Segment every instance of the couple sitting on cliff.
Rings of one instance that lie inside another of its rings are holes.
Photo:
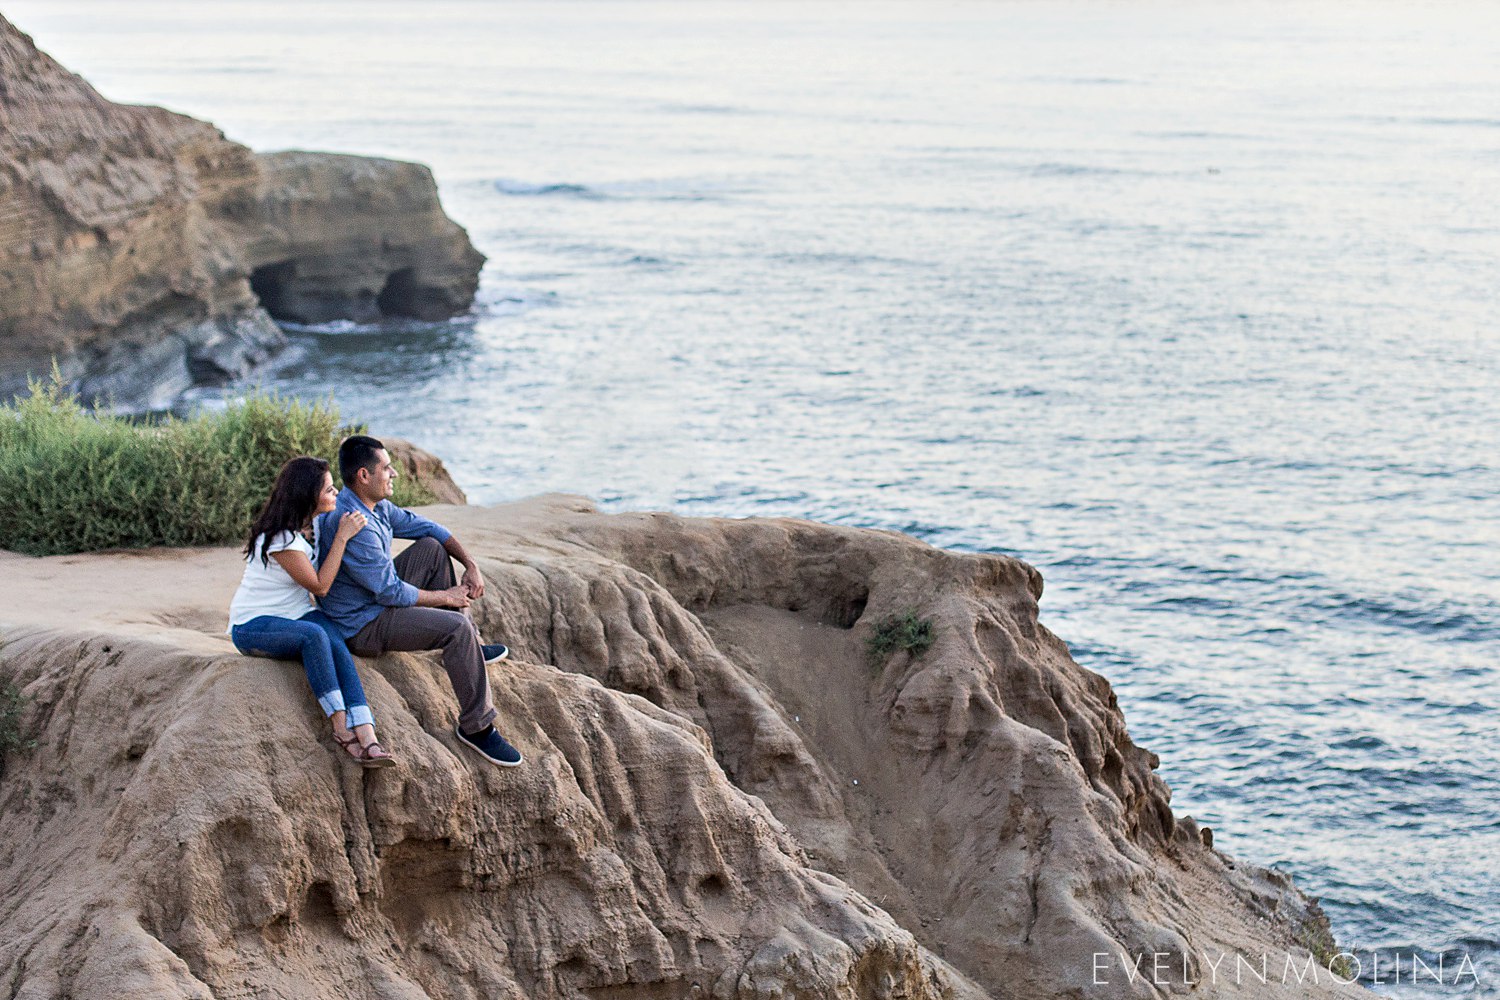
[[[509,655],[504,644],[484,645],[466,608],[486,592],[481,573],[458,539],[442,526],[389,502],[397,472],[379,440],[361,435],[345,439],[337,456],[344,488],[336,492],[326,460],[304,456],[287,461],[248,533],[244,576],[231,604],[229,634],[244,655],[302,660],[312,691],[332,725],[334,740],[365,767],[393,766],[395,758],[376,741],[373,720],[351,652],[374,657],[387,651],[439,650],[461,709],[455,732],[459,742],[498,766],[520,765],[521,754],[495,730],[486,666]],[[392,560],[392,537],[417,540],[404,553]],[[450,557],[464,565],[463,579],[456,581]]]

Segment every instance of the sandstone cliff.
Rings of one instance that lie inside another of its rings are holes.
[[[940,552],[905,536],[784,519],[708,520],[657,514],[601,515],[580,498],[553,496],[496,508],[446,507],[431,512],[460,533],[491,581],[476,615],[486,633],[512,643],[512,660],[491,670],[505,730],[529,757],[518,770],[489,768],[454,744],[454,700],[432,655],[391,655],[362,664],[374,710],[399,767],[367,773],[333,753],[298,665],[237,656],[220,630],[238,572],[231,549],[176,550],[35,559],[0,553],[8,599],[0,611],[0,674],[31,699],[21,719],[38,746],[8,755],[0,785],[0,992],[13,997],[964,997],[1355,996],[1352,987],[1277,984],[1284,957],[1329,944],[1321,914],[1281,876],[1233,861],[1172,812],[1152,754],[1133,744],[1107,681],[1072,662],[1065,644],[1038,622],[1039,574],[1017,559]],[[935,644],[872,665],[863,644],[880,617],[912,607],[935,622]],[[1116,960],[1096,978],[1094,953],[1167,953],[1175,986],[1131,982]],[[1207,981],[1200,954],[1269,955],[1272,983]]]
[[[217,384],[250,372],[284,344],[273,318],[307,322],[398,315],[429,319],[454,315],[470,306],[483,260],[460,228],[443,214],[431,173],[422,165],[370,158],[306,153],[255,154],[206,123],[159,108],[114,104],[35,47],[29,38],[0,16],[0,399],[24,388],[27,374],[46,375],[53,357],[83,399],[112,399],[123,409],[159,408],[193,384]]]

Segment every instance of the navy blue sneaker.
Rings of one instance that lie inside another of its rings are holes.
[[[486,644],[481,647],[486,666],[503,660],[507,658],[509,654],[509,650],[507,646],[503,644],[498,643],[494,644]]]
[[[523,763],[523,756],[491,725],[479,733],[472,735],[465,734],[455,725],[455,733],[463,743],[494,764],[505,767],[514,767]]]

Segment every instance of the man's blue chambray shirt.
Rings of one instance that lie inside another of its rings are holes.
[[[368,520],[364,529],[347,543],[340,568],[327,595],[319,600],[320,607],[335,623],[346,638],[355,635],[387,607],[411,607],[418,600],[418,588],[400,579],[395,570],[391,554],[393,538],[415,539],[431,537],[445,543],[452,533],[438,524],[382,499],[371,512],[346,486],[338,495],[335,510],[318,516],[316,532],[320,567],[326,558],[342,516],[350,512],[364,513]]]

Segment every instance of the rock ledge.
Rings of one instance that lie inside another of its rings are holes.
[[[529,756],[518,770],[486,767],[450,735],[456,706],[435,656],[391,654],[361,667],[384,740],[401,761],[394,771],[362,772],[330,745],[298,664],[239,657],[221,631],[239,560],[231,549],[169,550],[33,559],[0,552],[11,597],[0,610],[0,674],[30,698],[21,722],[39,745],[6,757],[0,799],[0,993],[21,997],[610,997],[1073,998],[1362,996],[1323,973],[1317,986],[1205,981],[1200,955],[1267,955],[1273,971],[1331,945],[1321,913],[1282,876],[1232,861],[1172,810],[1153,755],[1132,743],[1108,681],[1071,661],[1066,645],[1037,621],[1041,575],[1017,559],[940,551],[902,535],[783,519],[690,519],[664,514],[602,515],[582,498],[555,495],[499,507],[446,507],[429,511],[460,534],[490,580],[476,617],[514,652],[492,675],[505,731]],[[935,623],[936,642],[925,654],[870,663],[863,646],[876,621],[911,607]],[[1166,955],[1170,986],[1130,979],[1114,957],[1098,983],[1098,955]]]

